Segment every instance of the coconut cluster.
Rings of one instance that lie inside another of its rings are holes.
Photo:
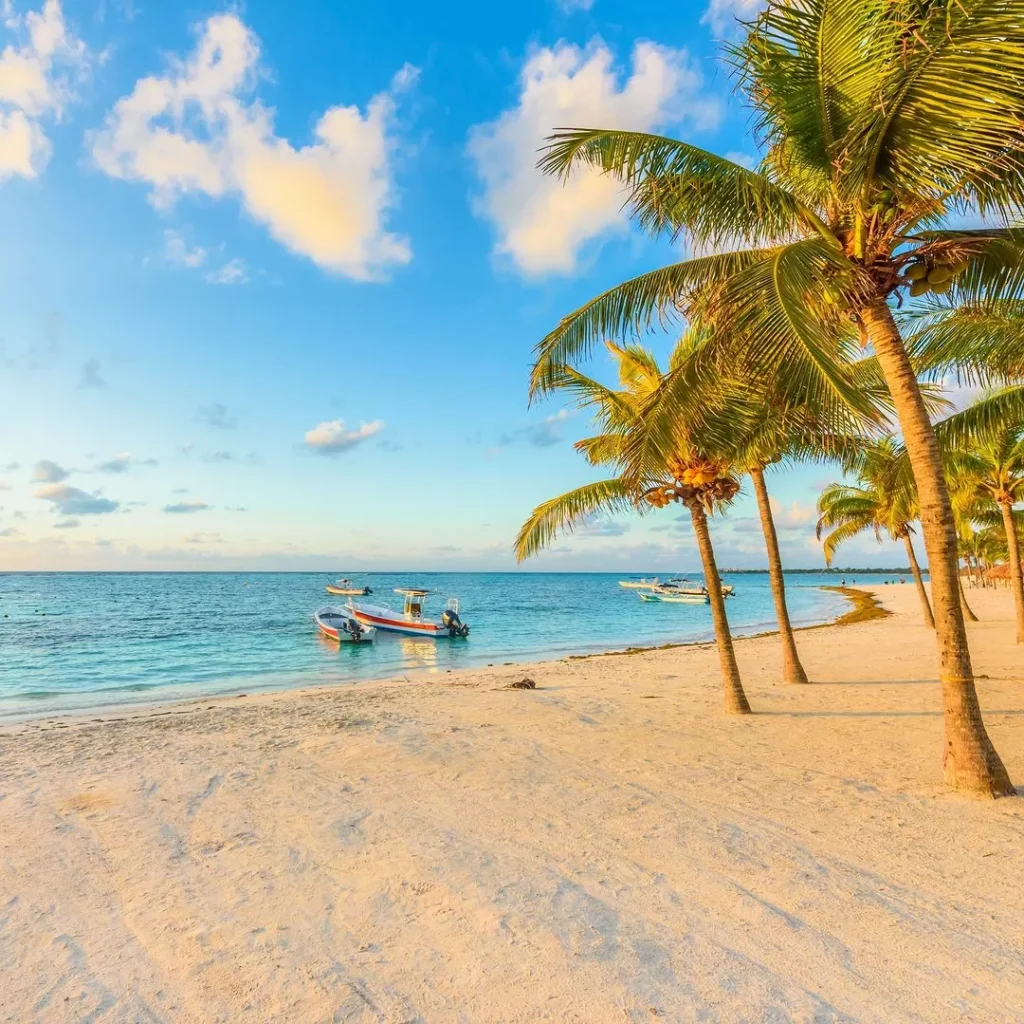
[[[739,491],[739,484],[730,476],[728,463],[721,460],[708,459],[691,462],[675,456],[668,460],[667,467],[673,478],[673,483],[651,490],[646,496],[646,501],[655,508],[662,508],[674,501],[689,502],[696,498],[709,505],[713,502],[730,500]]]
[[[967,261],[955,263],[938,260],[928,262],[920,261],[909,264],[905,271],[905,279],[910,285],[910,295],[916,298],[929,292],[943,294],[949,291],[956,276],[963,272],[967,266]]]

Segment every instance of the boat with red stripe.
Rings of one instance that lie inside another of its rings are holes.
[[[365,626],[409,636],[464,638],[469,635],[469,626],[459,617],[459,601],[455,598],[449,598],[439,619],[433,619],[425,615],[425,605],[431,591],[416,588],[395,588],[395,592],[403,597],[403,609],[399,612],[384,604],[373,604],[361,601],[351,601],[348,606],[359,623]]]

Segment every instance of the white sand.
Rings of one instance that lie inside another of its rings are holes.
[[[754,716],[723,716],[714,649],[694,648],[470,672],[333,690],[207,701],[108,716],[26,723],[0,730],[0,1019],[8,1021],[356,1021],[360,1022],[679,1021],[1024,1021],[1024,811],[1021,800],[969,801],[940,791],[942,729],[932,647],[910,586],[877,591],[898,613],[888,620],[802,632],[798,640],[814,685],[778,685],[776,639],[751,639],[737,645]],[[970,595],[984,621],[972,629],[980,693],[990,731],[1017,784],[1024,783],[1024,659],[1014,643],[1006,591]],[[500,688],[526,673],[539,683],[536,692]]]

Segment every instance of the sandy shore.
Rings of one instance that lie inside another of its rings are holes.
[[[0,1019],[7,1021],[349,1021],[357,1022],[695,1021],[1024,1021],[1024,801],[977,802],[944,796],[939,788],[942,729],[932,647],[910,586],[877,589],[892,618],[801,632],[799,642],[813,685],[791,688],[777,683],[777,641],[770,636],[737,643],[754,716],[723,717],[714,650],[700,647],[481,670],[340,689],[205,701],[104,716],[29,722],[0,729]],[[1018,785],[1024,783],[1024,660],[1013,642],[1008,592],[971,593],[982,622],[971,627],[980,694],[990,732]],[[503,688],[526,674],[537,682],[534,692]]]

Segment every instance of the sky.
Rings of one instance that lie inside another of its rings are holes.
[[[670,242],[645,239],[628,225],[616,187],[588,172],[564,185],[542,176],[534,164],[545,137],[556,127],[619,127],[668,133],[749,163],[758,153],[719,47],[758,0],[528,0],[490,10],[466,3],[347,5],[310,0],[208,6],[140,0],[0,0],[0,570],[498,570],[515,568],[511,545],[519,526],[538,502],[597,477],[570,445],[588,432],[586,419],[555,401],[529,406],[526,387],[533,345],[565,314],[606,288],[679,256]],[[536,570],[686,571],[700,568],[685,509],[671,507],[641,518],[597,518],[524,566]],[[786,564],[810,569],[825,564],[813,532],[815,497],[836,470],[813,465],[769,474]],[[763,542],[748,486],[714,533],[722,567],[764,567]],[[849,545],[842,564],[904,565],[903,550],[868,538]],[[668,352],[668,336],[650,339],[659,355]],[[608,363],[598,358],[588,370],[601,377]]]

